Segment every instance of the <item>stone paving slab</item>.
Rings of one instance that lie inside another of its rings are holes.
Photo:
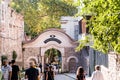
[[[58,74],[56,75],[55,76],[55,80],[76,80],[63,74]]]

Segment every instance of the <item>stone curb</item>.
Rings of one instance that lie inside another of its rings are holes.
[[[76,80],[76,78],[71,76],[67,74],[64,74],[64,75],[69,77],[75,80]]]

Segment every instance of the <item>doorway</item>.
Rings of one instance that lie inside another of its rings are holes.
[[[46,51],[45,52],[44,59],[45,67],[49,66],[49,65],[53,66],[54,70],[56,73],[60,73],[61,72],[62,64],[62,59],[61,52],[58,50],[54,48],[51,48]]]
[[[77,67],[76,63],[77,65],[75,58],[71,58],[69,61],[69,72],[72,73],[76,72]]]

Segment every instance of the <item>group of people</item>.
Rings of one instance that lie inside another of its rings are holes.
[[[55,76],[53,69],[53,67],[51,66],[46,66],[43,74],[42,75],[40,70],[39,72],[39,69],[36,67],[34,62],[30,62],[30,69],[29,67],[26,71],[25,69],[25,79],[30,80],[40,80],[41,76],[43,76],[43,80],[54,80],[54,74]]]
[[[8,60],[4,60],[1,68],[1,73],[0,80],[18,80],[19,68],[15,63],[15,60],[12,60],[12,61],[8,63]]]
[[[43,74],[42,74],[39,66],[36,66],[34,62],[30,62],[30,66],[29,68],[25,70],[25,79],[28,80],[41,80],[41,76],[43,76],[43,80],[54,80],[55,73],[54,70],[53,66],[49,65],[45,67],[44,72]],[[8,62],[9,61],[5,60],[4,59],[3,64],[0,71],[0,80],[19,80],[18,77],[20,69],[19,69],[18,65],[15,64],[15,60],[12,60],[12,61],[8,63]],[[93,73],[91,77],[91,80],[104,80],[102,72],[100,70],[100,66],[98,65],[95,66],[95,71]],[[76,80],[86,80],[84,68],[83,70],[83,67],[78,67],[76,74]]]
[[[52,66],[46,66],[43,75],[42,72],[41,66],[38,66],[34,63],[36,62],[31,61],[33,62],[30,62],[30,67],[29,68],[25,70],[25,79],[23,80],[41,80],[41,76],[43,76],[43,80],[54,80],[54,74],[55,76],[54,71]],[[4,60],[2,63],[2,66],[0,70],[0,80],[19,80],[19,73],[20,69],[19,69],[18,65],[15,64],[15,60],[11,60],[9,63],[8,60]]]
[[[91,80],[104,80],[102,72],[100,70],[100,66],[98,65],[95,66],[95,71],[92,73]],[[85,76],[85,72],[83,68],[84,67],[78,67],[76,75],[76,80],[86,80]]]

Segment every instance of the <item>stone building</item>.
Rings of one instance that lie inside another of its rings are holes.
[[[79,30],[80,32],[79,27],[79,21],[83,18],[81,17],[76,17],[66,16],[62,16],[60,21],[61,23],[61,30],[62,28],[65,32],[65,33],[69,35],[72,39],[77,40],[79,39]]]
[[[12,52],[15,51],[16,51],[17,55],[17,60],[18,62],[22,62],[22,43],[24,35],[24,23],[23,16],[20,14],[16,12],[9,6],[10,2],[10,0],[2,0],[0,3],[0,55],[6,55],[10,61],[12,58]]]

